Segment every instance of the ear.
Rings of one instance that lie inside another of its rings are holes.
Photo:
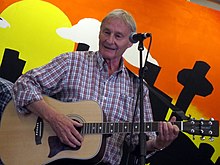
[[[129,41],[128,46],[129,49],[132,45],[133,47],[133,43]]]

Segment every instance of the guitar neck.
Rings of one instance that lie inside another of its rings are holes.
[[[132,131],[136,133],[140,133],[140,123],[133,123],[133,124],[129,122],[121,123],[104,122],[102,123],[84,123],[83,128],[82,126],[81,133],[84,134],[105,134],[124,133],[129,133]],[[207,136],[215,136],[215,137],[219,136],[218,125],[219,125],[218,121],[214,121],[210,120],[204,121],[203,120],[199,121],[190,120],[188,121],[178,121],[171,123],[176,125],[179,127],[180,131],[186,132],[190,134],[196,135]],[[145,122],[144,125],[144,132],[157,132],[158,128],[159,122]]]

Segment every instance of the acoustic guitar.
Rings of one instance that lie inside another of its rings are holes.
[[[44,98],[46,102],[52,106],[58,111],[79,122],[83,123],[83,127],[80,128],[80,133],[85,137],[81,147],[73,148],[67,146],[61,143],[47,122],[32,113],[24,115],[17,112],[12,101],[7,105],[2,117],[0,132],[0,156],[3,162],[7,165],[37,165],[46,164],[59,159],[68,159],[85,164],[96,164],[101,161],[104,154],[106,135],[117,133],[130,133],[133,125],[133,131],[138,133],[140,128],[139,123],[133,123],[126,122],[122,123],[104,122],[104,117],[103,112],[95,101],[85,101],[66,103],[54,99],[46,96]],[[179,127],[181,131],[191,134],[196,135],[215,137],[219,136],[219,122],[214,120],[197,120],[192,119],[185,121],[178,121],[173,123]],[[158,122],[145,122],[145,132],[156,131],[158,130]]]

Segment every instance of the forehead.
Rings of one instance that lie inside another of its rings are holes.
[[[105,20],[102,24],[101,29],[104,30],[106,29],[109,30],[117,31],[123,33],[131,33],[131,31],[130,27],[126,22],[119,18],[115,17],[113,18],[109,18]]]

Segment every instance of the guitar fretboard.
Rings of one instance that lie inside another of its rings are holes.
[[[105,122],[103,123],[84,123],[81,132],[83,134],[105,134],[122,133],[127,133],[131,132],[133,125],[133,132],[140,132],[140,123],[133,123],[133,124],[128,122],[126,123],[115,123]],[[144,123],[144,131],[147,132],[151,132],[158,131],[158,126],[159,122],[148,122]],[[182,131],[182,126],[183,122],[176,122],[173,124],[176,124]]]

